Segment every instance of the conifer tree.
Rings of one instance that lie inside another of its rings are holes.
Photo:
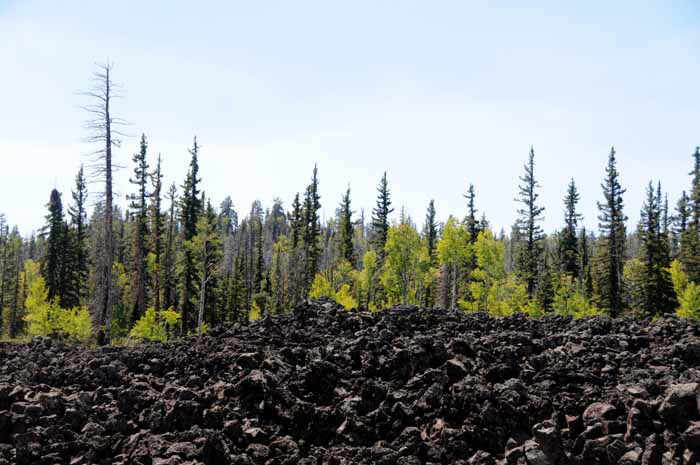
[[[151,179],[153,190],[150,196],[149,214],[150,230],[150,249],[153,255],[153,275],[152,279],[153,293],[153,307],[157,313],[162,309],[162,291],[161,284],[162,280],[163,258],[163,237],[165,225],[164,215],[161,210],[162,200],[162,185],[161,156],[159,153],[155,170],[152,174]]]
[[[373,243],[375,247],[380,265],[383,264],[385,255],[385,247],[388,235],[389,227],[389,216],[394,210],[391,206],[390,192],[388,188],[387,174],[385,170],[381,179],[378,189],[378,196],[376,206],[373,210],[372,221],[372,229],[374,237]]]
[[[432,198],[427,209],[423,235],[427,248],[430,267],[437,267],[438,263],[437,247],[438,243],[438,227],[435,206]],[[434,307],[435,303],[436,286],[434,282],[430,285],[426,286],[423,305],[425,305],[428,309]]]
[[[519,196],[516,200],[524,206],[518,210],[519,217],[518,222],[522,237],[516,260],[516,269],[519,276],[525,284],[529,297],[533,296],[537,286],[539,275],[538,270],[543,251],[543,244],[544,234],[539,223],[542,219],[543,207],[538,206],[537,201],[539,195],[536,191],[539,185],[534,176],[534,150],[531,146],[527,163],[524,167],[525,173],[520,179],[522,183],[519,187]]]
[[[605,310],[612,316],[618,316],[623,309],[623,275],[625,256],[626,230],[625,223],[627,219],[623,211],[624,204],[622,196],[627,191],[620,186],[619,173],[616,166],[616,153],[613,146],[609,155],[605,180],[602,186],[604,197],[604,202],[598,202],[599,216],[600,242],[601,246],[597,258],[595,278],[597,295],[599,306]]]
[[[175,209],[177,202],[176,196],[177,192],[175,183],[172,183],[168,191],[167,196],[169,203],[169,209],[165,244],[163,272],[163,308],[168,309],[177,306],[177,288],[176,275],[175,240],[177,232],[176,225]]]
[[[689,198],[685,190],[683,190],[680,198],[677,203],[676,209],[676,213],[673,217],[672,238],[673,236],[672,247],[672,257],[677,258],[680,253],[683,235],[687,229],[690,217],[689,202]]]
[[[351,193],[349,185],[346,191],[342,198],[339,210],[339,232],[337,238],[340,257],[348,262],[353,266],[355,265],[354,242],[353,244],[354,230],[352,219],[352,215],[350,193]]]
[[[464,196],[467,200],[468,213],[465,219],[465,223],[470,234],[470,241],[473,245],[476,241],[479,233],[482,229],[477,218],[477,213],[478,211],[475,206],[475,193],[474,184],[469,185],[468,193]]]
[[[560,251],[561,263],[561,271],[568,274],[574,279],[578,279],[580,275],[580,250],[578,242],[577,230],[578,224],[582,217],[576,210],[580,197],[573,178],[571,179],[564,199],[565,211],[565,223],[561,235]]]
[[[180,202],[180,223],[183,227],[181,232],[183,242],[191,241],[196,234],[196,225],[203,209],[198,186],[201,180],[198,176],[199,172],[198,156],[200,147],[195,136],[193,146],[189,151],[191,157],[190,166],[184,183],[182,187],[183,192]],[[181,320],[181,332],[185,335],[193,326],[192,316],[194,311],[193,299],[197,291],[197,272],[194,254],[190,248],[184,247],[181,262],[181,296],[180,300]]]
[[[145,134],[142,134],[140,141],[140,150],[132,156],[134,164],[134,177],[129,179],[130,183],[136,186],[137,192],[129,196],[131,202],[129,206],[132,210],[134,217],[132,263],[133,261],[133,287],[132,306],[130,314],[130,321],[133,326],[145,312],[147,304],[147,291],[148,285],[147,280],[148,274],[147,266],[148,206],[147,200],[150,195],[147,191],[147,185],[150,174],[148,170],[149,166],[147,162],[147,142]]]
[[[73,268],[70,273],[71,287],[77,298],[77,302],[73,303],[71,307],[77,305],[85,300],[87,296],[88,266],[87,236],[88,230],[86,210],[86,204],[88,195],[86,179],[85,178],[82,164],[75,180],[75,189],[72,193],[73,203],[68,210],[71,221],[72,233],[71,250],[73,257],[72,262]]]
[[[318,186],[317,167],[315,164],[313,172],[312,181],[307,188],[305,196],[303,213],[304,221],[303,239],[305,256],[304,294],[307,294],[318,268],[320,253],[319,247],[320,229],[320,223],[318,213],[321,207]]]
[[[645,271],[640,281],[641,293],[641,310],[649,317],[672,312],[678,304],[669,271],[671,259],[667,241],[663,229],[663,211],[660,182],[655,193],[651,181],[647,189],[647,197],[641,211],[638,232],[641,242],[641,262]]]
[[[693,169],[690,174],[692,176],[691,191],[687,202],[689,214],[688,224],[681,238],[680,260],[688,276],[689,280],[695,283],[700,283],[700,147],[696,147],[693,157]]]
[[[66,288],[66,272],[67,228],[64,219],[61,195],[57,189],[52,189],[49,202],[47,205],[49,212],[46,217],[47,251],[41,267],[43,277],[45,281],[49,299],[58,298],[60,302],[65,298]]]
[[[580,272],[579,281],[579,288],[582,294],[587,299],[592,298],[593,290],[592,269],[590,259],[590,240],[584,226],[581,231],[579,238],[579,255],[580,259],[579,268]]]
[[[436,218],[436,212],[434,203],[434,199],[431,199],[427,208],[424,230],[424,236],[428,250],[429,257],[432,265],[435,265],[437,260],[436,251],[438,240],[438,226]]]

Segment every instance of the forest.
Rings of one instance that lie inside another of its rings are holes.
[[[688,186],[679,199],[668,199],[659,180],[649,181],[644,199],[626,199],[614,147],[602,169],[597,225],[584,226],[577,207],[581,200],[574,178],[569,181],[559,230],[544,232],[534,147],[525,158],[510,232],[493,232],[487,217],[478,210],[478,196],[472,184],[464,190],[464,210],[449,218],[437,219],[434,201],[428,204],[422,221],[394,209],[388,172],[378,180],[376,205],[369,214],[354,209],[350,187],[339,201],[318,196],[322,173],[315,165],[290,206],[276,198],[269,207],[256,200],[250,207],[234,206],[234,198],[212,199],[206,196],[206,179],[200,178],[199,163],[207,161],[195,136],[191,145],[189,169],[181,184],[162,185],[161,156],[155,156],[145,130],[129,168],[131,191],[124,206],[115,202],[113,191],[113,151],[120,146],[122,120],[111,112],[115,93],[110,66],[99,66],[91,88],[85,91],[88,137],[97,149],[85,166],[76,167],[75,186],[70,193],[47,191],[46,224],[38,233],[24,234],[11,220],[0,214],[0,328],[3,338],[14,340],[28,336],[59,334],[72,339],[103,344],[130,339],[170,339],[207,330],[225,322],[244,322],[290,311],[306,299],[331,298],[347,309],[380,311],[402,303],[429,309],[454,309],[505,316],[521,313],[533,318],[551,313],[581,317],[601,314],[655,319],[667,313],[689,318],[700,318],[700,147],[690,155]],[[334,216],[323,223],[319,216],[322,201],[327,205],[337,204]],[[640,223],[629,225],[625,210],[640,208]],[[97,190],[88,192],[88,181],[96,181]]]

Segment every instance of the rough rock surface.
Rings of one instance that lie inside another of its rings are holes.
[[[215,328],[198,343],[194,338],[168,344],[151,343],[129,348],[85,349],[42,337],[24,345],[0,344],[0,464],[269,464],[384,464],[389,465],[446,464],[531,465],[588,464],[696,465],[700,457],[700,414],[698,408],[700,373],[700,326],[670,317],[651,324],[629,319],[596,318],[576,321],[553,316],[531,321],[519,316],[497,319],[486,316],[403,307],[380,313],[349,313],[329,303],[308,303],[290,315],[265,318],[252,324]]]

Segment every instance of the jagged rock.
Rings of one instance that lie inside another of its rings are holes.
[[[667,389],[665,397],[659,409],[659,414],[667,423],[684,428],[687,423],[693,419],[698,419],[698,383],[686,383],[684,384],[676,384],[671,386]]]
[[[53,464],[177,465],[182,464],[352,465],[356,464],[407,465],[447,463],[457,465],[586,465],[600,463],[633,465],[692,464],[700,459],[700,418],[698,400],[700,325],[667,316],[650,325],[633,319],[594,318],[578,320],[550,315],[533,321],[520,315],[495,319],[480,313],[422,310],[407,305],[383,312],[348,312],[330,301],[306,301],[293,313],[213,328],[199,340],[187,338],[167,344],[150,343],[132,347],[83,348],[41,337],[27,344],[0,344],[0,463]]]

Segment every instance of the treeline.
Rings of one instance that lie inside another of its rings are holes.
[[[464,195],[464,211],[441,222],[436,217],[434,201],[429,202],[421,228],[402,210],[396,222],[390,220],[394,211],[387,174],[379,179],[376,204],[369,215],[353,209],[350,187],[339,200],[323,200],[337,205],[333,218],[320,222],[319,176],[316,167],[289,207],[277,198],[265,209],[259,200],[239,212],[230,196],[215,205],[205,193],[199,172],[200,150],[196,137],[190,149],[189,169],[181,185],[163,186],[160,155],[155,157],[144,134],[132,159],[131,192],[125,209],[112,202],[112,150],[118,143],[117,119],[111,113],[112,88],[109,66],[99,68],[95,89],[90,90],[93,140],[100,145],[93,170],[104,189],[88,194],[85,170],[80,166],[67,209],[61,193],[54,189],[48,195],[46,226],[38,233],[25,238],[0,215],[0,328],[6,337],[59,332],[81,339],[95,337],[100,344],[126,335],[164,339],[205,329],[209,326],[288,311],[305,298],[328,296],[348,307],[378,310],[400,303],[504,315],[520,312],[535,316],[551,312],[581,316],[603,313],[613,316],[632,314],[650,318],[674,312],[690,317],[700,317],[700,148],[693,153],[689,190],[671,207],[659,181],[648,185],[639,223],[629,230],[615,150],[611,149],[602,181],[597,233],[584,227],[577,207],[581,199],[573,178],[567,187],[561,230],[544,234],[533,148],[529,153],[520,182],[517,218],[509,233],[493,234],[486,217],[478,212],[476,191],[471,184]],[[88,219],[86,207],[91,196],[95,207]]]

